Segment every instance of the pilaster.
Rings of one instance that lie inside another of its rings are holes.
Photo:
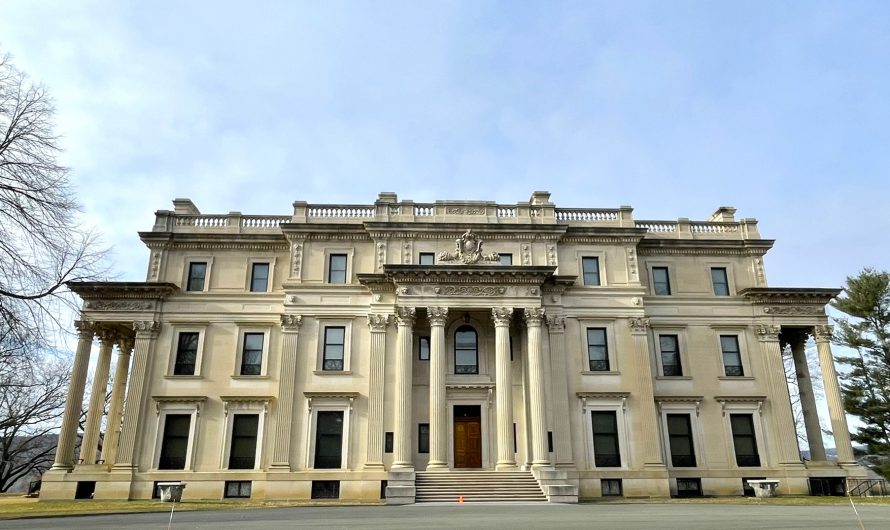
[[[572,445],[572,434],[568,414],[563,412],[569,410],[568,399],[568,383],[566,369],[567,358],[565,348],[565,317],[561,314],[555,314],[552,308],[546,316],[549,334],[551,360],[552,386],[554,390],[552,398],[554,402],[552,410],[556,412],[553,417],[554,429],[554,448],[557,468],[574,468]]]
[[[303,316],[291,314],[284,314],[279,317],[282,333],[282,342],[279,387],[279,392],[277,402],[277,413],[276,432],[271,466],[272,470],[291,471],[290,457],[295,381],[299,339],[299,332]]]
[[[388,314],[368,314],[368,322],[371,337],[370,352],[369,407],[368,432],[368,442],[365,469],[383,470],[383,446],[384,442],[383,421],[383,412],[385,377],[385,344],[387,328],[392,316]]]
[[[394,460],[391,468],[401,470],[413,470],[412,423],[411,411],[412,401],[412,361],[413,327],[415,320],[415,308],[409,307],[398,307],[396,316],[398,327],[398,346],[396,363],[395,392],[395,407]]]
[[[637,374],[637,398],[639,410],[640,422],[638,433],[646,432],[650,427],[660,424],[655,402],[653,382],[648,340],[650,323],[649,319],[644,317],[630,318],[628,322],[633,339],[635,363]],[[665,469],[662,451],[660,445],[660,436],[640,436],[644,467],[651,469]]]
[[[543,357],[541,341],[541,327],[544,317],[544,308],[525,308],[524,313],[527,328],[528,342],[529,398],[532,441],[532,465],[538,468],[551,466],[547,444],[547,428],[545,398],[545,386]]]

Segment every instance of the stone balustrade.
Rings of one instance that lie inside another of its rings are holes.
[[[367,221],[382,222],[412,222],[504,224],[558,224],[581,227],[626,228],[644,229],[646,238],[665,239],[760,239],[755,219],[734,220],[732,208],[722,207],[707,221],[693,221],[683,218],[676,220],[633,220],[632,207],[606,208],[558,208],[550,201],[548,192],[534,192],[530,201],[513,204],[498,204],[492,201],[437,201],[433,203],[415,203],[409,200],[399,201],[394,193],[382,193],[373,205],[310,204],[302,201],[293,202],[293,215],[244,215],[239,212],[209,215],[201,214],[189,199],[177,199],[175,211],[157,211],[154,232],[215,233],[241,234],[246,233],[277,233],[280,223],[311,224],[359,224]]]

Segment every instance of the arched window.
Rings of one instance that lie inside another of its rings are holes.
[[[477,334],[473,327],[468,325],[464,325],[456,330],[454,338],[454,344],[455,374],[479,374],[478,361],[478,347]]]

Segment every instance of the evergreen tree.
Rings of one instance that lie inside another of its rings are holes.
[[[870,454],[884,456],[875,470],[890,478],[890,273],[867,268],[854,277],[848,277],[842,295],[831,305],[853,318],[839,318],[835,341],[851,350],[853,354],[839,356],[838,361],[850,368],[842,375],[842,387],[846,411],[859,417],[864,424],[852,436],[853,440],[866,445]]]

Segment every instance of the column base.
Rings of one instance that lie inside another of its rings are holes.
[[[555,469],[549,461],[534,461],[531,463],[531,467],[536,470],[550,470]]]
[[[501,461],[496,464],[495,470],[500,471],[514,471],[518,469],[517,464],[513,461]]]
[[[291,468],[289,463],[277,462],[279,463],[272,463],[269,468],[269,472],[290,472]]]
[[[385,470],[385,465],[381,462],[369,462],[364,464],[363,469],[373,471],[381,471]]]
[[[427,466],[426,471],[449,471],[448,463],[443,461],[430,461]]]
[[[51,466],[50,471],[59,472],[69,472],[73,470],[74,466],[70,464],[65,464],[55,463]]]

